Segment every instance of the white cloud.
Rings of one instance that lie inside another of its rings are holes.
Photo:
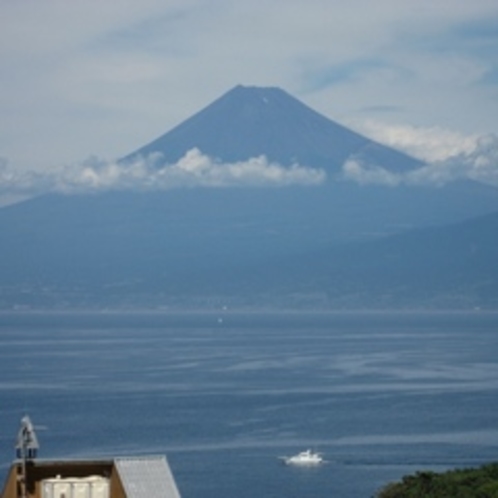
[[[498,187],[498,135],[490,135],[477,138],[474,149],[469,152],[462,152],[456,155],[450,157],[443,161],[434,164],[434,168],[446,169],[449,178],[456,178],[463,177],[490,184]]]
[[[463,179],[468,179],[498,187],[498,135],[488,135],[475,138],[472,147],[468,144],[455,154],[447,156],[440,160],[429,162],[423,167],[404,173],[395,173],[374,165],[367,164],[353,157],[348,160],[343,166],[343,177],[347,180],[353,181],[362,185],[373,184],[384,185],[393,187],[401,184],[415,186],[441,186],[450,182]]]
[[[342,168],[343,176],[346,180],[350,180],[362,185],[369,185],[373,184],[377,185],[396,186],[400,184],[402,180],[402,175],[391,172],[383,168],[373,165],[368,164],[361,160],[354,158],[349,158],[344,164]]]
[[[352,122],[354,127],[372,139],[396,149],[403,151],[412,156],[428,162],[442,161],[460,154],[469,154],[474,151],[480,138],[477,134],[466,135],[462,133],[437,127],[424,127],[400,124],[390,124],[368,119],[369,120]]]
[[[297,165],[287,167],[271,162],[264,155],[235,163],[223,163],[212,159],[195,148],[186,153],[177,163],[163,165],[162,154],[155,153],[124,164],[92,157],[83,162],[66,166],[60,169],[44,173],[18,170],[10,167],[5,159],[0,159],[0,192],[12,194],[37,194],[50,192],[71,193],[100,192],[112,190],[164,190],[185,187],[227,187],[250,186],[279,187],[293,185],[301,185],[305,186],[322,184],[326,179],[325,171]]]

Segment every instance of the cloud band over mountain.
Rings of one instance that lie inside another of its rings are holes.
[[[0,158],[0,192],[7,193],[38,194],[52,192],[67,193],[103,192],[113,190],[165,190],[184,187],[231,187],[248,186],[279,187],[293,185],[317,185],[326,181],[326,174],[323,170],[294,164],[288,168],[269,160],[263,155],[243,161],[228,163],[215,160],[204,154],[199,149],[195,148],[187,152],[180,160],[173,164],[163,164],[163,156],[159,153],[153,153],[129,162],[106,161],[96,157],[91,157],[83,162],[67,166],[51,172],[17,171],[9,166],[8,161],[4,158]]]
[[[84,161],[48,171],[20,170],[11,166],[6,158],[0,157],[0,194],[36,195],[53,192],[69,194],[123,190],[149,191],[188,187],[239,187],[243,186],[282,187],[294,185],[310,186],[323,184],[328,180],[325,170],[299,165],[285,166],[268,160],[264,155],[246,160],[228,163],[213,159],[194,147],[174,164],[164,164],[164,157],[159,153],[152,153],[145,157],[141,156],[129,162],[109,161],[93,156]],[[443,159],[429,162],[424,166],[407,172],[393,172],[352,155],[342,166],[342,178],[363,185],[373,184],[394,187],[399,185],[420,186],[440,186],[457,180],[468,179],[498,187],[498,135],[489,135],[476,138],[472,146],[468,144],[456,154]]]

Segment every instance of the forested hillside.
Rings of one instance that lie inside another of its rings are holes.
[[[456,469],[444,473],[424,472],[419,472],[414,475],[406,476],[399,482],[389,484],[377,494],[377,498],[498,498],[498,463],[493,463],[474,469]]]

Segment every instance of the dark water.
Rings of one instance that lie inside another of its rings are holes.
[[[13,455],[13,446],[21,416],[28,412],[38,429],[42,457],[84,457],[166,453],[183,497],[321,497],[368,498],[385,483],[417,470],[471,466],[498,459],[498,315],[488,313],[418,314],[222,314],[96,314],[0,314],[0,478],[2,482]],[[328,463],[317,468],[294,468],[282,465],[278,458],[311,447],[324,453]]]

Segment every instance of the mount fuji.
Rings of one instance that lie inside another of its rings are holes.
[[[403,306],[419,306],[422,293],[426,304],[452,294],[451,279],[441,279],[441,285],[427,278],[432,284],[420,294],[416,283],[431,275],[446,255],[434,248],[432,259],[419,251],[433,240],[444,240],[444,248],[457,254],[467,244],[458,234],[465,233],[480,247],[498,244],[493,212],[498,211],[497,189],[469,181],[455,182],[442,187],[360,184],[344,177],[344,165],[351,161],[371,165],[389,173],[404,174],[422,169],[423,162],[384,146],[332,121],[278,88],[236,87],[178,126],[117,162],[122,169],[147,160],[163,177],[178,172],[178,166],[193,149],[213,163],[216,180],[227,169],[232,176],[229,183],[163,185],[159,188],[145,189],[141,186],[72,195],[48,194],[0,209],[0,308],[63,307],[218,307],[221,302],[243,306],[342,306],[355,307],[374,306],[377,295],[379,305],[397,306],[396,292],[401,280],[391,277],[394,271],[403,281]],[[449,258],[449,274],[468,264],[459,283],[459,298],[455,302],[476,303],[476,290],[484,278],[498,282],[498,272],[491,255],[494,251],[482,250],[483,258]],[[270,174],[273,183],[245,182],[243,166],[260,157],[257,173]],[[318,181],[273,182],[275,174],[319,172]],[[494,285],[486,285],[489,303],[498,295]],[[416,230],[417,243],[403,242],[408,231]],[[395,251],[395,263],[385,256],[388,247],[403,248]],[[486,216],[477,220],[479,231],[472,230],[472,218]],[[439,225],[443,231],[441,237],[435,235]],[[465,231],[457,229],[465,219]],[[404,270],[417,267],[416,274]],[[205,177],[208,166],[200,171]]]
[[[162,153],[164,162],[175,163],[189,150],[196,148],[209,156],[225,162],[243,161],[263,155],[271,161],[287,166],[297,163],[323,169],[332,176],[339,174],[344,163],[351,157],[362,159],[391,171],[403,172],[421,166],[421,162],[390,148],[386,147],[350,130],[314,111],[281,89],[275,88],[245,87],[240,85],[229,91],[214,102],[170,131],[124,158],[126,162],[158,152]]]

